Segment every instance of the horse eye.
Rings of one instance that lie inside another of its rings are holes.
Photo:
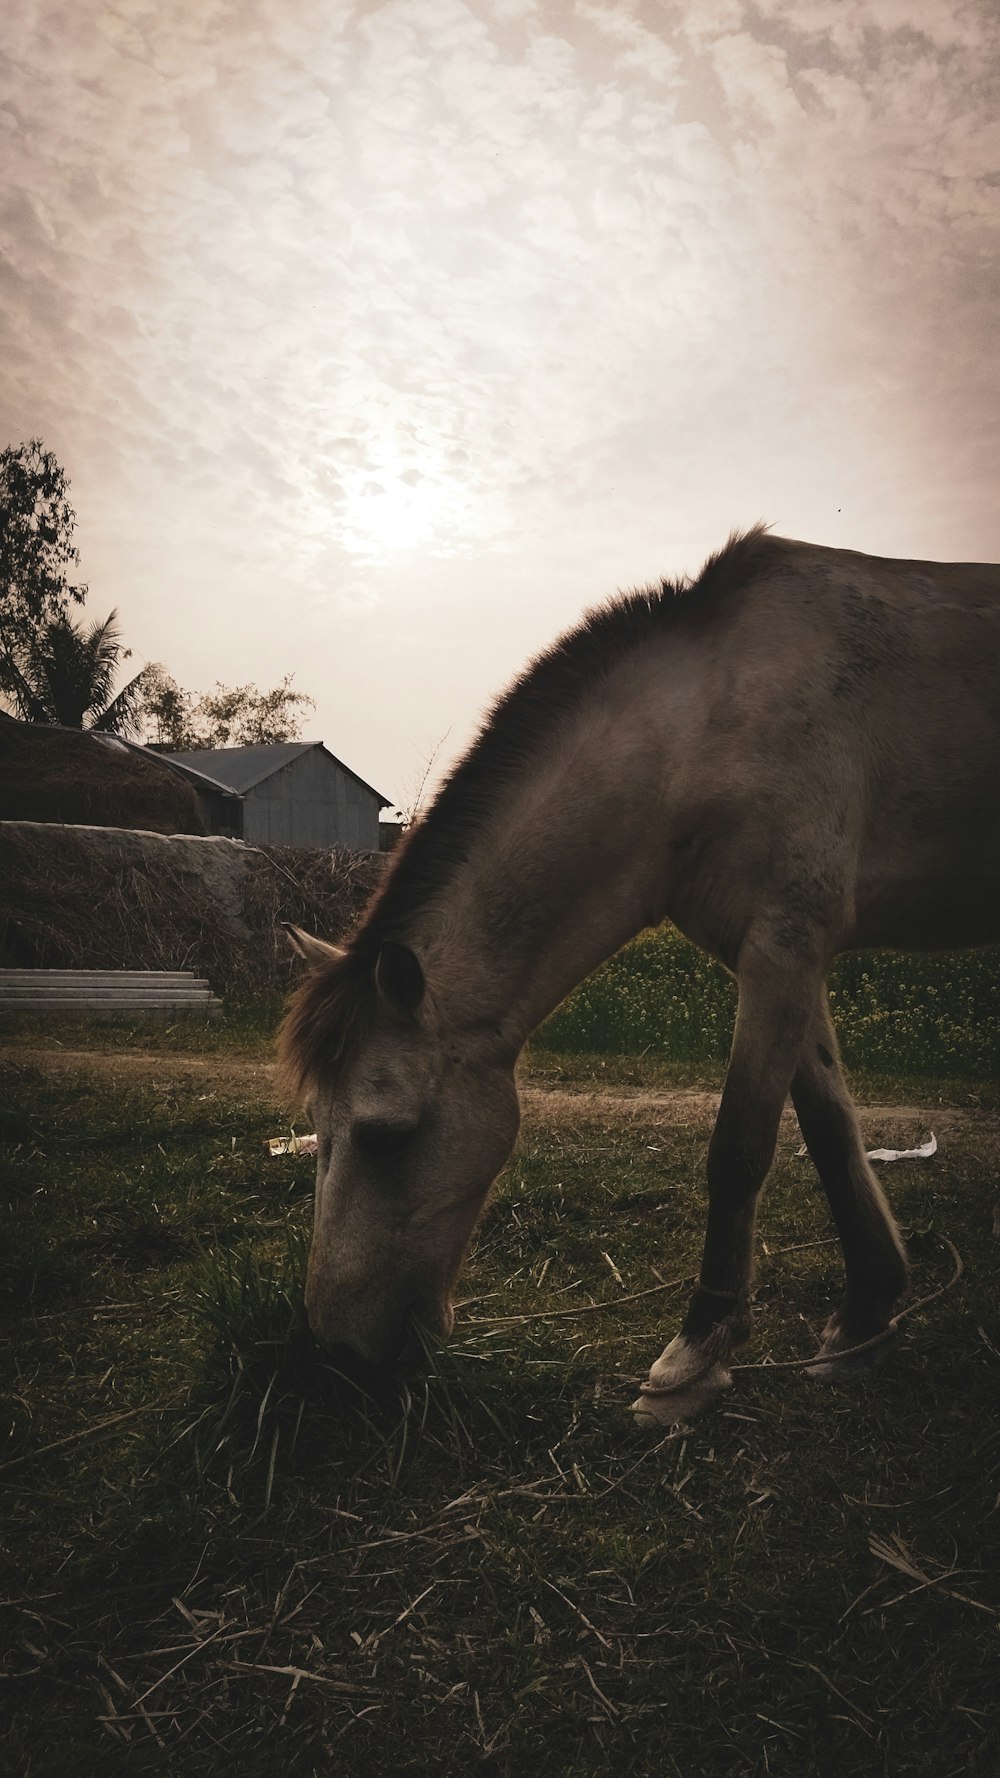
[[[405,1147],[419,1126],[412,1122],[394,1122],[382,1119],[372,1119],[357,1123],[352,1133],[354,1142],[366,1156],[374,1160],[388,1159],[397,1156]]]

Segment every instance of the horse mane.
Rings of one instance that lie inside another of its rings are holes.
[[[493,706],[476,739],[451,772],[428,809],[398,843],[382,881],[340,957],[311,970],[295,994],[279,1035],[279,1054],[286,1082],[298,1097],[321,1075],[327,1080],[339,1073],[373,1022],[377,1000],[373,968],[383,941],[406,944],[417,919],[454,878],[495,806],[497,795],[515,779],[556,727],[625,655],[683,614],[702,615],[773,563],[783,544],[760,523],[744,533],[733,532],[724,547],[708,558],[698,578],[632,590],[595,608],[532,662]]]
[[[353,946],[332,962],[311,968],[296,989],[278,1033],[278,1059],[280,1076],[292,1100],[303,1101],[321,1076],[335,1078],[358,1047],[372,1024],[376,1003],[374,970]]]

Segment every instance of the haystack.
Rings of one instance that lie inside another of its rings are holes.
[[[75,730],[20,722],[0,712],[0,819],[134,829],[166,834],[204,834],[206,830],[196,791],[190,783],[154,755],[117,741],[114,737]]]
[[[385,857],[344,851],[254,847],[219,837],[162,836],[152,832],[8,821],[0,825],[0,967],[62,969],[189,970],[209,980],[214,992],[241,998],[287,988],[301,971],[281,925],[288,920],[334,940],[350,929],[380,878]]]

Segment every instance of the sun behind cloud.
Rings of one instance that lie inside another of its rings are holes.
[[[398,551],[421,547],[432,554],[451,554],[459,538],[469,530],[471,514],[468,493],[456,479],[442,474],[434,475],[409,468],[398,459],[389,458],[377,471],[363,471],[343,476],[344,505],[337,517],[338,540],[352,555],[372,561]]]

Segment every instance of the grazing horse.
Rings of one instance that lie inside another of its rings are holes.
[[[398,849],[359,927],[343,950],[297,931],[292,938],[311,967],[293,1000],[280,1038],[287,1077],[311,1105],[319,1140],[315,1219],[305,1293],[315,1335],[385,1369],[401,1359],[414,1317],[447,1335],[453,1325],[452,1290],[489,1189],[512,1149],[520,1121],[514,1064],[528,1036],[577,983],[636,933],[668,919],[734,974],[739,993],[732,1052],[709,1152],[707,1229],[701,1271],[681,1328],[651,1369],[649,1394],[710,1397],[728,1383],[727,1357],[749,1334],[755,1210],[789,1092],[842,1242],[847,1291],[824,1331],[818,1370],[845,1369],[836,1356],[884,1331],[908,1276],[903,1243],[865,1154],[828,1010],[824,981],[838,952],[862,947],[956,948],[1000,940],[1000,567],[885,559],[778,538],[760,527],[732,538],[693,581],[634,592],[596,610],[532,664],[495,706],[480,735]]]

